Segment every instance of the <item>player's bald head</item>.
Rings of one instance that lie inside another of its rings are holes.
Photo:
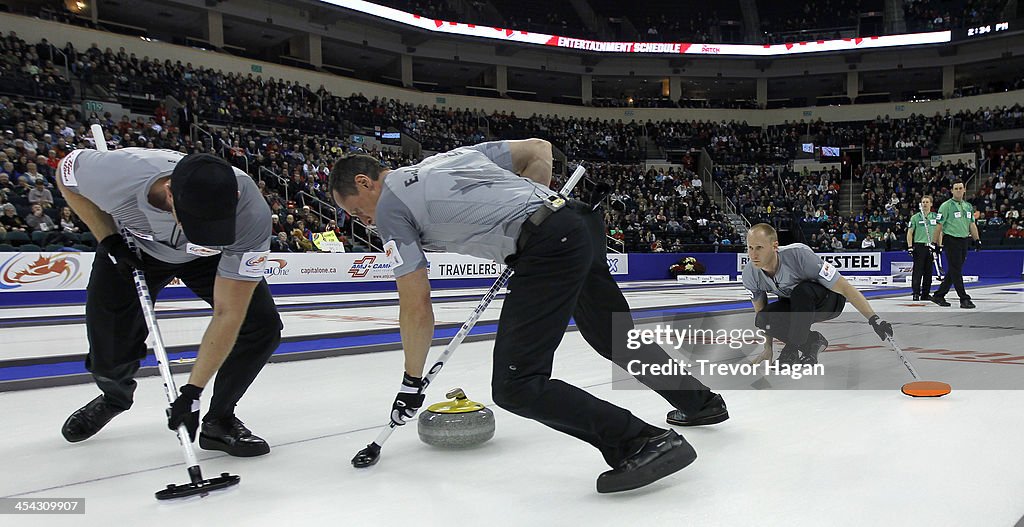
[[[768,244],[771,244],[778,241],[778,235],[776,230],[771,225],[764,223],[753,225],[748,231],[748,239],[752,236],[760,238]]]

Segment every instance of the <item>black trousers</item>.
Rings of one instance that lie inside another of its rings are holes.
[[[816,282],[808,281],[801,283],[793,289],[790,298],[781,298],[769,304],[755,316],[755,327],[765,330],[766,334],[782,341],[788,345],[801,346],[809,339],[810,326],[814,323],[834,319],[842,313],[846,303],[846,298]]]
[[[608,270],[602,213],[576,201],[568,206],[552,215],[539,228],[526,223],[524,227],[533,231],[525,247],[507,261],[516,270],[508,285],[509,292],[504,301],[495,341],[492,390],[495,403],[505,409],[587,442],[599,449],[607,462],[613,467],[628,454],[625,450],[626,443],[640,436],[650,426],[627,410],[596,397],[581,389],[551,377],[554,354],[572,317],[585,340],[602,356],[623,367],[633,358],[654,364],[664,364],[670,359],[663,349],[649,344],[629,354],[611,352],[625,350],[625,327],[619,336],[612,329],[613,313],[629,313],[629,306]],[[692,376],[680,375],[674,389],[664,389],[666,380],[637,377],[643,384],[659,386],[658,393],[676,408],[691,412],[699,411],[711,396],[708,388]],[[612,338],[622,341],[617,348]]]
[[[960,238],[943,234],[943,248],[947,261],[944,279],[935,293],[936,296],[945,296],[948,292],[951,286],[955,287],[960,300],[963,301],[971,298],[966,291],[963,282],[963,266],[967,256],[969,242],[968,238]]]
[[[913,250],[912,291],[914,295],[930,294],[931,289],[932,275],[934,267],[934,255],[929,245],[922,243],[913,243]]]
[[[86,324],[90,349],[86,359],[86,367],[110,404],[127,409],[132,405],[136,384],[134,376],[147,353],[146,340],[148,331],[132,277],[126,270],[113,264],[105,252],[99,251],[95,258],[87,291]],[[233,416],[235,406],[280,343],[282,324],[267,283],[262,280],[256,287],[234,347],[218,371],[206,420]],[[161,290],[177,277],[199,297],[213,306],[213,290],[220,256],[202,257],[184,264],[168,264],[144,254],[146,280],[154,301]]]

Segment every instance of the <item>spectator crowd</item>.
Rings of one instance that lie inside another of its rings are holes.
[[[392,167],[414,163],[428,154],[486,140],[538,137],[549,139],[570,160],[587,160],[592,177],[613,188],[606,217],[610,236],[625,251],[721,250],[742,244],[726,214],[708,195],[712,184],[750,221],[768,221],[810,231],[811,242],[820,247],[892,247],[901,244],[900,231],[922,194],[932,194],[940,202],[954,179],[971,179],[976,167],[959,164],[932,166],[929,160],[948,129],[957,128],[969,135],[1024,126],[1021,105],[897,119],[882,115],[868,122],[790,122],[762,128],[735,121],[627,121],[496,112],[418,105],[358,93],[339,95],[286,80],[221,72],[185,63],[140,58],[126,50],[57,48],[45,41],[30,46],[12,33],[0,38],[0,46],[13,52],[0,59],[0,71],[20,76],[45,89],[21,86],[0,100],[0,244],[13,249],[27,247],[89,249],[95,242],[55,187],[54,168],[71,149],[92,147],[89,124],[100,123],[110,146],[159,148],[219,154],[255,178],[274,214],[275,251],[314,251],[313,234],[333,230],[351,250],[373,245],[373,233],[354,223],[332,205],[325,184],[333,159],[355,150],[370,153]],[[993,175],[974,181],[972,199],[986,228],[1006,231],[1006,239],[1020,237],[1021,177],[1020,145],[983,150]],[[850,180],[835,170],[811,172],[787,168],[805,144],[862,147],[864,164],[853,171],[864,209],[840,214],[839,193]],[[117,118],[109,113],[85,113],[49,92],[51,86],[72,86],[53,60],[59,58],[69,78],[115,93],[142,93],[151,111]],[[369,146],[360,138],[395,130],[417,141],[422,149]],[[660,153],[678,152],[681,165],[657,168],[643,167],[653,147]],[[701,181],[694,164],[702,149],[717,163],[710,182]]]

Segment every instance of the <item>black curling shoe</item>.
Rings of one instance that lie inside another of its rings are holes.
[[[266,441],[252,433],[237,417],[232,416],[224,419],[204,421],[202,427],[199,438],[199,446],[206,450],[217,450],[225,452],[232,456],[239,457],[252,457],[264,455],[270,452],[270,448]]]
[[[800,347],[802,354],[800,360],[800,364],[813,365],[818,363],[818,354],[826,349],[829,343],[827,339],[817,331],[811,331],[808,340]]]
[[[81,408],[75,411],[65,422],[61,431],[64,438],[68,441],[74,443],[86,440],[97,433],[112,419],[126,410],[107,403],[103,395],[100,395]]]
[[[714,394],[697,413],[687,414],[678,409],[668,412],[666,419],[668,424],[676,426],[695,426],[715,424],[725,421],[729,418],[728,410],[723,398],[720,394]]]
[[[633,454],[621,461],[615,469],[602,473],[597,480],[597,492],[602,493],[620,492],[642,487],[680,470],[691,464],[697,457],[695,450],[687,441],[673,431],[669,430],[657,436],[634,439],[636,446]]]

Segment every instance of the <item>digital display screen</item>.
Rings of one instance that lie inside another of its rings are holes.
[[[954,34],[954,38],[959,39],[970,39],[995,35],[1013,30],[1019,29],[1024,25],[1018,20],[1014,21],[1006,21],[990,24],[979,25],[955,30]]]
[[[439,20],[362,0],[321,0],[321,2],[382,18],[398,24],[433,32],[490,39],[508,43],[531,44],[600,53],[669,54],[747,56],[788,56],[809,53],[859,50],[875,48],[944,43],[951,41],[951,31],[947,30],[922,33],[857,37],[778,44],[704,44],[681,42],[621,42],[597,41],[531,32],[515,28],[504,28],[454,21]]]

